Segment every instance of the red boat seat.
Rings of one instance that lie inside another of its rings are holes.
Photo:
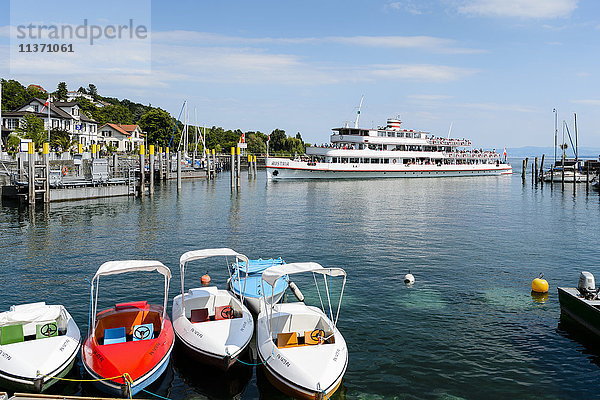
[[[207,308],[204,308],[200,309],[193,309],[191,310],[191,314],[190,321],[193,323],[205,322],[205,321],[209,320],[209,315],[208,310]]]
[[[144,309],[148,308],[148,304],[147,301],[135,301],[137,302],[132,302],[120,303],[115,305],[115,310],[120,310],[130,308],[135,308]]]
[[[228,305],[224,305],[226,306],[220,306],[215,308],[215,320],[233,319],[235,316],[234,311],[232,307]]]

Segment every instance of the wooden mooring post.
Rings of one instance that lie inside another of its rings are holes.
[[[28,203],[33,206],[35,203],[35,148],[33,142],[29,142],[28,145]]]
[[[241,149],[240,147],[236,147],[236,186],[239,190],[241,187]]]
[[[181,161],[182,155],[181,151],[178,151],[177,154],[177,189],[180,190],[182,186],[182,183],[181,178],[182,180],[181,173]]]
[[[144,196],[145,188],[145,148],[144,144],[140,144],[139,150],[140,170],[139,191],[139,196],[142,197]]]
[[[528,163],[528,158],[526,158],[523,160],[522,169],[522,180],[525,181],[526,177],[526,171]]]
[[[538,180],[538,157],[535,157],[532,171],[532,177],[533,181],[537,184]]]
[[[230,174],[230,179],[231,189],[233,190],[235,187],[235,173],[236,169],[235,164],[235,147],[231,147],[231,153],[230,168],[231,176]]]
[[[43,155],[44,169],[43,167],[44,173],[44,177],[43,182],[44,186],[43,199],[44,203],[50,203],[50,167],[49,158],[50,148],[49,143],[45,142],[47,143],[43,143],[43,152],[42,150]]]
[[[543,181],[544,170],[545,154],[542,154],[540,166],[539,171],[539,180],[542,181]]]
[[[149,194],[152,195],[154,194],[154,186],[155,170],[154,172],[155,164],[155,150],[154,145],[149,145]]]

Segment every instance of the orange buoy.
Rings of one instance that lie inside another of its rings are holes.
[[[200,280],[201,280],[202,285],[209,285],[211,281],[211,277],[208,275],[208,271],[206,274],[202,276]]]

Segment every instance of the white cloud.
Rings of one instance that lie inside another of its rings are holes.
[[[512,17],[542,19],[568,17],[575,9],[579,0],[464,0],[458,8],[459,12],[464,14],[495,17]]]
[[[425,13],[425,11],[422,7],[422,5],[417,5],[414,1],[410,0],[404,0],[402,1],[394,1],[387,4],[384,6],[388,9],[403,11],[413,15],[421,15]]]
[[[407,64],[403,65],[375,65],[370,72],[371,75],[378,78],[392,79],[428,81],[440,82],[457,80],[467,76],[472,75],[478,72],[477,70],[464,68],[436,65],[420,64]]]
[[[410,99],[420,101],[435,101],[446,100],[452,98],[452,96],[447,95],[425,94],[417,94],[415,95],[408,95],[407,97]]]
[[[514,104],[513,105],[509,104],[485,103],[467,103],[456,105],[462,108],[474,109],[484,111],[493,111],[510,112],[529,113],[533,113],[538,112],[538,109],[530,106],[526,106]]]
[[[570,102],[572,103],[584,105],[595,106],[600,106],[600,99],[582,99],[578,100],[571,100]]]
[[[286,44],[290,45],[334,43],[357,46],[368,47],[401,48],[410,48],[426,50],[437,53],[456,54],[466,54],[483,53],[485,50],[458,47],[456,40],[429,36],[333,36],[318,38],[313,37],[299,38],[274,38],[270,37],[256,38],[237,37],[210,33],[180,30],[175,31],[153,32],[152,40],[156,43],[184,43],[188,45],[209,46],[231,45],[262,46],[269,44]]]

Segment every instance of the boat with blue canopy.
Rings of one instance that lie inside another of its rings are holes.
[[[259,259],[248,260],[248,262],[240,260],[230,265],[230,273],[229,288],[237,297],[244,298],[247,305],[252,312],[258,314],[261,309],[261,302],[263,298],[262,277],[262,272],[268,268],[286,263],[280,256],[279,258]],[[289,277],[287,275],[279,280],[273,289],[274,293],[273,297],[268,299],[275,303],[279,302],[290,285]],[[269,296],[271,289],[269,286]]]

